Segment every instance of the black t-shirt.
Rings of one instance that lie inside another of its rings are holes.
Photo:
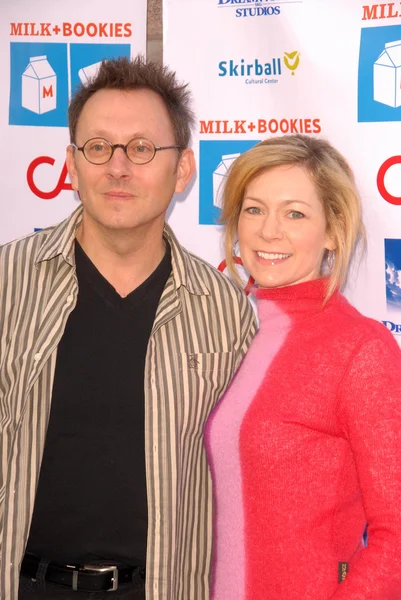
[[[144,369],[147,346],[161,294],[171,271],[171,252],[168,243],[165,257],[149,278],[125,298],[121,297],[96,268],[76,241],[75,250],[79,293],[76,307],[69,317],[66,328],[59,345],[54,379],[51,411],[27,551],[60,563],[87,563],[104,560],[134,565],[145,565],[147,532],[147,503],[144,446]]]

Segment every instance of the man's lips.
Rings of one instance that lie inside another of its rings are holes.
[[[103,195],[107,198],[113,198],[122,199],[132,198],[133,194],[131,193],[119,190],[110,190],[112,191],[103,192]]]

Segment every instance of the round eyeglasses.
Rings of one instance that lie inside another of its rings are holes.
[[[121,148],[132,163],[137,164],[146,164],[152,161],[157,151],[172,149],[183,149],[180,145],[164,146],[157,146],[150,140],[146,138],[135,138],[129,141],[126,145],[120,144],[114,144],[103,138],[90,138],[83,146],[79,147],[75,144],[71,144],[75,149],[82,152],[86,160],[95,165],[101,165],[107,163],[112,157],[117,148]]]

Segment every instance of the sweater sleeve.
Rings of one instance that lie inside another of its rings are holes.
[[[401,384],[401,352],[390,333],[383,329],[377,337],[362,344],[356,352],[339,389],[338,414],[354,456],[368,528],[368,545],[355,559],[350,561],[348,574],[333,596],[333,600],[399,600],[401,596]]]

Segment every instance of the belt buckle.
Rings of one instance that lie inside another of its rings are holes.
[[[112,587],[104,591],[114,591],[118,589],[118,567],[114,565],[113,566],[89,565],[85,565],[76,572],[77,574],[76,579],[78,579],[78,571],[101,573],[105,573],[109,572],[112,573]]]

